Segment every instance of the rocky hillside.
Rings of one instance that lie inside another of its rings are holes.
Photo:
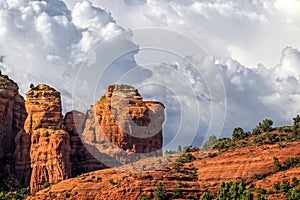
[[[194,152],[188,152],[181,154],[177,153],[168,155],[158,158],[149,158],[127,166],[117,169],[107,169],[84,174],[75,178],[66,180],[40,191],[34,195],[29,197],[29,199],[64,199],[68,198],[73,199],[182,199],[213,199],[202,197],[207,194],[217,196],[221,186],[222,182],[227,183],[231,181],[236,182],[243,182],[245,191],[249,191],[249,199],[261,198],[270,199],[285,199],[288,194],[292,191],[297,192],[300,185],[300,143],[299,139],[290,140],[287,133],[279,131],[276,129],[266,133],[262,133],[250,136],[242,140],[238,140],[233,142],[230,148],[226,149],[204,151],[201,149]],[[269,142],[267,138],[269,134],[274,134],[278,141]],[[257,137],[265,138],[262,145],[254,139]],[[158,194],[163,195],[158,198]],[[227,194],[231,194],[228,190]]]

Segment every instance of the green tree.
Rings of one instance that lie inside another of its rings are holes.
[[[293,119],[294,123],[293,128],[293,132],[296,138],[299,138],[300,136],[300,116],[298,115],[294,118]]]
[[[209,194],[209,193],[210,192],[206,191],[201,195],[200,200],[213,200],[214,196]]]
[[[299,200],[300,198],[300,189],[296,188],[293,188],[289,190],[286,196],[286,200]]]
[[[235,140],[243,139],[242,136],[243,134],[244,136],[244,130],[240,127],[236,127],[238,128],[234,128],[232,135],[232,139]]]
[[[264,119],[262,123],[259,124],[259,125],[264,132],[268,132],[272,129],[273,121],[269,119]]]
[[[209,149],[213,148],[214,146],[217,142],[218,141],[215,135],[212,135],[212,137],[211,135],[203,145],[202,148],[206,150]]]

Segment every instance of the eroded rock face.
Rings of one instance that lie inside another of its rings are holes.
[[[28,115],[25,122],[24,129],[28,133],[39,128],[51,128],[49,129],[58,128],[61,124],[63,119],[62,112],[60,93],[54,89],[44,84],[41,84],[29,90],[26,94],[26,100],[25,104]]]
[[[10,160],[13,160],[13,153],[15,149],[15,145],[14,140],[17,134],[23,126],[26,117],[26,113],[24,104],[24,100],[19,93],[17,84],[13,81],[9,79],[6,75],[2,75],[0,74],[0,160],[0,164],[1,170],[4,174],[8,174],[12,170]]]
[[[31,146],[30,150],[31,166],[32,169],[30,183],[30,189],[33,193],[43,188],[44,182],[55,183],[59,181],[59,180],[63,180],[71,177],[71,167],[70,156],[71,152],[70,143],[70,139],[69,135],[66,131],[62,130],[54,130],[41,128],[33,131],[31,135]]]
[[[26,93],[26,100],[25,104],[28,115],[25,122],[24,129],[21,129],[15,139],[16,146],[15,157],[15,165],[16,173],[25,185],[30,185],[31,194],[43,188],[45,183],[54,183],[83,173],[114,166],[118,166],[128,162],[135,158],[135,153],[145,153],[150,156],[162,154],[162,124],[164,120],[164,107],[160,102],[144,101],[135,88],[125,85],[115,85],[109,86],[108,91],[86,114],[76,111],[67,112],[63,119],[61,104],[60,93],[54,89],[46,85],[38,85]],[[84,138],[84,143],[80,140]]]
[[[32,194],[41,189],[46,182],[53,183],[71,177],[71,169],[70,156],[71,152],[69,132],[62,130],[63,120],[60,95],[56,90],[46,85],[38,85],[26,93],[26,100],[25,104],[28,115],[25,122],[24,130],[21,130],[15,140],[17,146],[15,154],[16,162],[16,172],[25,184],[26,186],[30,180],[30,189]],[[30,179],[27,178],[30,173]]]
[[[67,130],[70,135],[70,146],[71,150],[70,159],[72,170],[72,174],[73,178],[75,176],[83,173],[101,169],[106,168],[106,166],[93,157],[83,144],[80,138],[79,134],[81,134],[83,129],[83,126],[85,122],[86,115],[78,111],[73,110],[75,111],[68,112],[65,116],[63,126],[64,124],[64,129]]]
[[[96,148],[100,153],[104,152],[114,158],[116,162],[119,162],[123,164],[130,162],[132,160],[130,155],[147,156],[160,156],[162,153],[162,125],[164,121],[164,107],[162,103],[151,101],[143,101],[142,97],[135,88],[127,85],[110,85],[107,91],[94,106],[90,109],[82,136],[84,143],[91,145]],[[99,159],[103,159],[101,155]]]

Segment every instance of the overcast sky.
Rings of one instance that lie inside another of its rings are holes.
[[[292,123],[292,118],[300,112],[300,0],[188,0],[184,1],[174,0],[92,0],[88,1],[74,0],[48,0],[40,1],[18,0],[0,1],[0,54],[2,62],[1,71],[7,74],[18,83],[22,94],[28,90],[30,83],[47,83],[62,92],[64,112],[75,108],[82,111],[88,110],[90,104],[94,104],[110,83],[126,83],[135,86],[145,98],[162,101],[166,107],[166,121],[164,129],[165,145],[173,147],[181,143],[187,144],[194,140],[196,145],[200,145],[203,138],[213,134],[229,137],[233,128],[240,126],[248,131],[264,118],[271,118],[277,126]]]

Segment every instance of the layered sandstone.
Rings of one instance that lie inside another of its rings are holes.
[[[15,154],[16,160],[16,172],[25,184],[26,185],[30,180],[30,190],[33,193],[41,189],[46,182],[53,183],[71,177],[71,170],[70,155],[71,153],[69,133],[62,129],[63,120],[60,95],[56,90],[46,85],[39,85],[32,88],[26,94],[26,100],[25,104],[28,115],[25,122],[24,130],[21,130],[15,140],[17,146]],[[30,173],[30,179],[27,178]]]
[[[66,129],[70,135],[70,149],[71,147],[70,159],[72,170],[72,175],[73,177],[79,174],[81,174],[87,172],[101,169],[106,168],[106,166],[98,161],[97,159],[93,157],[83,144],[80,138],[79,134],[83,133],[82,132],[85,121],[86,116],[82,113],[76,110],[66,113],[63,124],[64,129]]]
[[[44,84],[41,84],[37,86],[30,89],[26,94],[26,100],[25,104],[28,115],[25,122],[24,129],[28,133],[39,128],[51,128],[49,129],[58,128],[62,125],[63,118],[62,111],[60,93],[54,89]]]
[[[162,125],[164,121],[164,107],[162,103],[151,101],[143,101],[142,97],[135,88],[130,86],[121,84],[119,85],[115,84],[108,87],[107,91],[94,106],[93,105],[87,114],[87,118],[82,136],[84,143],[93,147],[96,148],[95,156],[99,159],[107,159],[100,155],[97,156],[97,152],[100,154],[104,153],[113,158],[106,162],[115,162],[113,163],[107,163],[113,165],[118,163],[122,164],[130,162],[134,156],[134,158],[138,157],[142,155],[159,156],[162,154]]]
[[[150,199],[154,199],[154,191],[157,187],[158,183],[162,182],[165,193],[173,195],[175,189],[180,190],[183,199],[192,199],[190,198],[200,199],[202,193],[205,191],[216,194],[220,186],[221,182],[246,180],[247,188],[254,184],[256,188],[273,189],[273,184],[279,181],[290,180],[294,177],[300,178],[299,171],[299,167],[280,172],[270,176],[263,180],[255,181],[253,177],[254,174],[262,174],[271,172],[274,166],[272,158],[277,157],[281,163],[285,160],[292,157],[299,157],[300,140],[288,144],[283,148],[276,144],[257,147],[250,147],[238,148],[231,152],[225,152],[213,158],[206,157],[202,159],[198,159],[190,163],[176,163],[172,157],[159,157],[160,160],[164,165],[168,159],[172,163],[160,170],[147,172],[131,173],[124,172],[113,169],[102,170],[86,174],[77,178],[67,180],[39,192],[34,196],[32,196],[28,199],[43,199],[47,198],[54,199],[63,199],[65,193],[69,193],[72,199],[120,199],[140,199],[142,194],[146,194]],[[144,160],[139,163],[134,163],[134,167],[139,168],[145,164],[149,170],[153,163],[158,164],[158,158],[152,158],[154,159]],[[184,173],[184,170],[190,170],[194,167],[196,173],[192,176],[188,173]],[[275,194],[267,199],[284,199]],[[174,164],[178,164],[180,171],[173,170]],[[194,157],[200,152],[195,152]]]
[[[21,96],[18,91],[18,87],[16,83],[8,78],[8,76],[0,74],[0,163],[1,171],[5,174],[9,174],[11,170],[11,166],[13,158],[13,153],[15,149],[14,139],[19,131],[23,127],[26,116],[26,113],[24,104],[24,100]]]

